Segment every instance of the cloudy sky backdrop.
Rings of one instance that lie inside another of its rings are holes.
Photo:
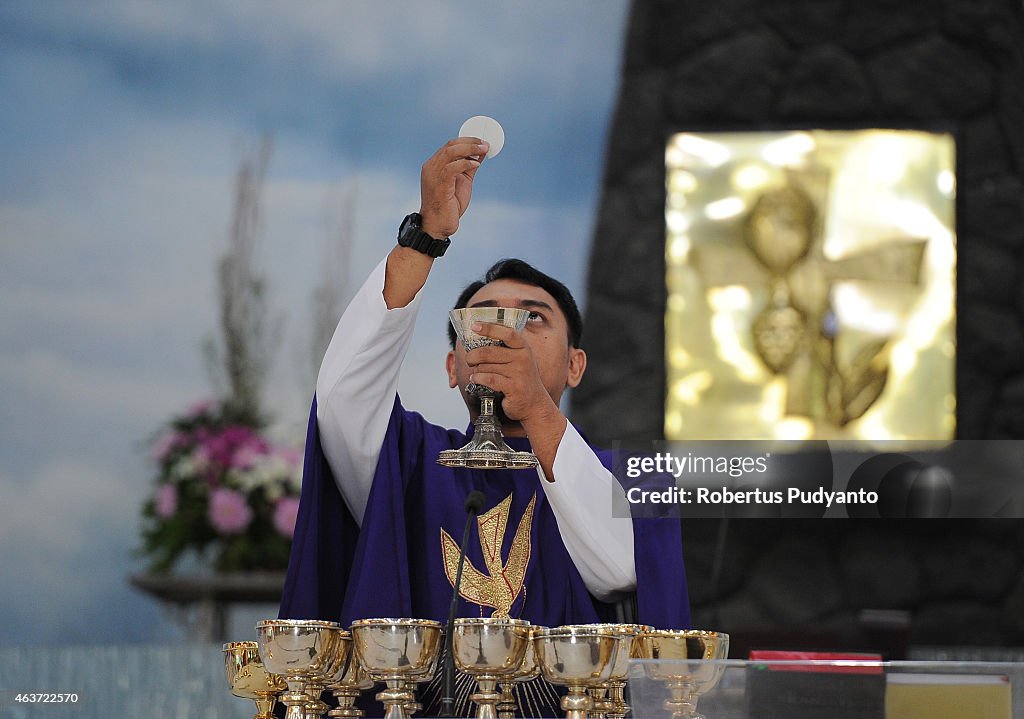
[[[487,113],[503,123],[507,140],[502,154],[480,170],[472,209],[432,279],[402,387],[405,403],[447,423],[463,424],[465,410],[446,384],[443,369],[445,311],[459,289],[500,256],[519,255],[565,280],[581,299],[610,113],[616,95],[626,0],[531,0],[491,4],[456,0],[319,2],[68,0],[0,4],[0,574],[6,643],[39,644],[177,640],[180,633],[155,602],[129,588],[126,575],[142,568],[131,552],[138,542],[139,510],[151,486],[145,444],[169,417],[212,393],[200,346],[216,329],[215,261],[225,249],[238,165],[267,134],[272,137],[257,263],[269,282],[271,307],[286,321],[268,393],[281,433],[298,441],[311,390],[312,291],[346,223],[354,229],[348,262],[336,275],[357,284],[390,247],[402,216],[418,207],[418,167],[468,116]]]

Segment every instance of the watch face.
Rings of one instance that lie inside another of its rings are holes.
[[[398,236],[399,243],[404,246],[408,246],[414,238],[417,228],[417,218],[415,212],[404,218],[400,226]]]

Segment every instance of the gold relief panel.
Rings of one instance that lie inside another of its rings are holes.
[[[666,344],[667,388],[665,430],[667,439],[951,439],[955,428],[955,202],[954,141],[949,134],[890,130],[814,131],[678,134],[671,137],[666,150],[666,239],[667,283]]]

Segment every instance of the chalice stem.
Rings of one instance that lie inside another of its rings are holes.
[[[265,697],[254,699],[257,709],[257,713],[252,719],[273,719],[273,710],[276,703],[276,697],[272,694]]]
[[[346,719],[359,719],[364,716],[364,712],[354,706],[354,704],[359,695],[359,690],[348,687],[343,688],[334,690],[335,697],[338,705],[337,708],[328,712],[328,716]]]
[[[280,697],[280,701],[286,705],[286,710],[285,719],[306,719],[306,706],[308,698],[304,690],[304,684],[301,679],[291,678],[288,681],[288,691]]]
[[[587,719],[588,713],[593,707],[592,699],[588,694],[585,686],[568,686],[568,694],[561,700],[562,707],[565,712],[565,719]]]
[[[517,704],[512,690],[512,686],[511,682],[505,682],[500,686],[501,694],[500,700],[496,707],[498,714],[498,719],[514,719]]]
[[[696,705],[695,684],[689,680],[673,680],[666,683],[672,697],[665,701],[665,708],[672,712],[672,716],[678,719],[704,719],[696,711]]]
[[[478,691],[470,696],[471,700],[477,704],[478,711],[475,719],[497,719],[496,705],[502,696],[496,691],[497,681],[495,677],[487,676],[480,676],[478,679]]]
[[[377,694],[375,698],[386,706],[384,719],[410,719],[405,707],[409,702],[414,701],[414,697],[406,688],[404,680],[388,678],[386,690]]]
[[[624,691],[626,683],[623,681],[614,681],[610,683],[609,694],[609,701],[610,707],[606,713],[607,719],[623,719],[630,712],[631,708],[625,701],[624,695]]]

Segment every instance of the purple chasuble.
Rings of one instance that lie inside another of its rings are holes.
[[[519,588],[510,549],[529,504],[534,504],[524,582],[511,607],[510,615],[545,627],[616,620],[611,606],[592,598],[566,550],[536,470],[474,470],[436,465],[439,451],[464,446],[467,435],[428,423],[420,414],[405,410],[396,396],[361,527],[357,525],[342,498],[323,453],[317,429],[315,397],[309,419],[300,505],[280,612],[282,618],[332,620],[347,626],[357,619],[377,617],[415,617],[446,621],[452,590],[445,567],[441,528],[458,544],[466,521],[464,506],[466,495],[475,489],[485,493],[484,515],[511,496],[503,535],[496,521],[484,528],[470,527],[466,572],[472,566],[485,575],[489,574],[480,535],[485,533],[490,547],[501,545],[500,568],[507,567],[509,594]],[[627,620],[663,628],[689,628],[690,615],[678,519],[633,519],[637,582],[635,615]],[[490,616],[494,609],[459,598],[458,616]],[[530,449],[526,438],[507,438],[515,450]],[[604,466],[611,468],[611,453],[594,449]],[[527,529],[522,527],[520,549]]]

